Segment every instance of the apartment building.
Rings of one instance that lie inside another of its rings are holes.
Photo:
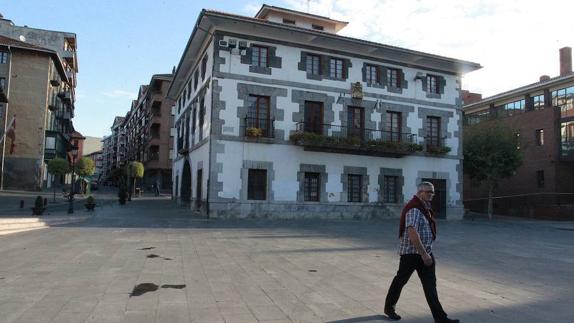
[[[0,85],[3,89],[4,97],[8,102],[0,105],[0,132],[9,131],[11,119],[15,119],[17,126],[13,143],[8,139],[2,143],[2,159],[0,188],[35,190],[50,186],[52,182],[47,173],[47,162],[54,157],[67,158],[67,151],[71,149],[71,136],[74,130],[73,125],[76,79],[78,68],[76,46],[77,42],[75,33],[46,30],[15,25],[12,21],[0,15]]]
[[[55,51],[0,35],[0,84],[9,101],[0,105],[0,121],[2,134],[12,130],[14,136],[2,141],[2,154],[1,179],[2,188],[9,189],[37,190],[50,185],[47,172],[47,161],[56,157],[66,158],[71,142],[71,136],[74,131],[72,121],[74,110],[71,96],[72,86],[61,59]],[[13,124],[18,124],[14,130]]]
[[[103,168],[102,173],[102,179],[107,180],[113,169],[121,167],[125,158],[125,135],[122,126],[126,117],[116,116],[112,125],[110,128],[111,134],[103,138],[102,143],[103,148],[102,157]]]
[[[460,94],[462,74],[481,68],[479,64],[338,35],[347,22],[263,4],[255,18],[207,10],[201,12],[175,72],[168,96],[175,101],[176,156],[173,162],[173,190],[176,200],[211,217],[260,217],[283,218],[323,217],[334,218],[368,218],[398,215],[402,206],[416,191],[416,184],[424,180],[433,181],[437,194],[433,202],[439,217],[453,219],[462,218],[462,149],[461,145],[462,105]]]
[[[165,96],[170,85],[172,74],[154,74],[147,85],[140,86],[137,99],[133,101],[130,110],[126,115],[122,124],[122,131],[125,135],[125,154],[123,162],[136,161],[143,162],[145,171],[142,185],[149,188],[153,185],[159,185],[161,189],[171,191],[171,170],[173,151],[172,127],[173,123],[172,104]]]
[[[555,218],[566,217],[574,211],[571,206],[574,205],[574,73],[572,73],[572,55],[570,46],[559,49],[560,74],[554,78],[544,75],[536,82],[483,99],[479,96],[467,97],[464,108],[465,116],[465,128],[481,125],[486,126],[497,123],[514,131],[519,140],[519,147],[523,157],[523,164],[512,177],[501,181],[495,193],[494,213]],[[476,211],[486,210],[488,189],[468,179],[463,182],[466,208]]]

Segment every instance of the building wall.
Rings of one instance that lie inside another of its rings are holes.
[[[20,52],[12,57],[12,75],[10,91],[9,116],[16,112],[16,137],[14,154],[10,155],[8,149],[5,160],[5,172],[4,176],[6,188],[35,190],[41,188],[43,176],[43,163],[45,131],[47,112],[50,64],[51,60],[49,56],[40,55],[30,52]]]
[[[507,196],[532,193],[555,192],[559,191],[557,167],[559,156],[560,135],[556,128],[560,114],[559,109],[550,108],[540,110],[530,111],[500,118],[495,121],[486,121],[479,126],[499,125],[512,130],[519,135],[520,148],[523,160],[523,164],[516,171],[515,175],[507,179],[502,179],[495,191],[495,196]],[[488,196],[488,188],[484,185],[479,185],[474,181],[467,178],[464,183],[465,199],[484,198]],[[538,147],[536,139],[536,132],[539,128],[544,130],[544,145]],[[544,187],[538,187],[536,173],[538,171],[544,171]]]

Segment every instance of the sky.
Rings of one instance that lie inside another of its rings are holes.
[[[479,63],[484,67],[463,77],[463,89],[481,93],[486,97],[521,86],[537,82],[541,75],[557,76],[559,72],[558,49],[565,46],[574,47],[574,1],[554,0],[504,0],[298,0],[240,1],[222,0],[214,1],[192,0],[76,0],[63,3],[43,0],[0,0],[0,13],[18,25],[25,25],[36,28],[73,32],[77,35],[79,71],[74,126],[82,135],[100,137],[109,134],[114,117],[125,115],[142,84],[148,84],[153,74],[170,73],[179,60],[198,16],[202,8],[211,9],[249,16],[253,16],[263,3],[327,16],[350,22],[339,34],[381,43]]]

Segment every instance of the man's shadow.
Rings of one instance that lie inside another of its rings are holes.
[[[387,316],[383,315],[373,315],[369,316],[366,316],[353,318],[334,321],[324,322],[327,323],[374,323],[392,321]]]

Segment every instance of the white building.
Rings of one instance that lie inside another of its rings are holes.
[[[347,23],[305,13],[264,5],[254,18],[206,10],[201,12],[175,73],[168,97],[175,100],[176,133],[174,146],[177,152],[173,166],[174,195],[180,203],[187,203],[212,217],[270,217],[299,218],[306,217],[361,218],[397,215],[403,203],[415,193],[417,183],[428,179],[435,183],[437,194],[434,202],[440,217],[457,218],[462,217],[462,151],[461,147],[462,107],[460,92],[462,74],[481,68],[478,64],[337,35]]]

